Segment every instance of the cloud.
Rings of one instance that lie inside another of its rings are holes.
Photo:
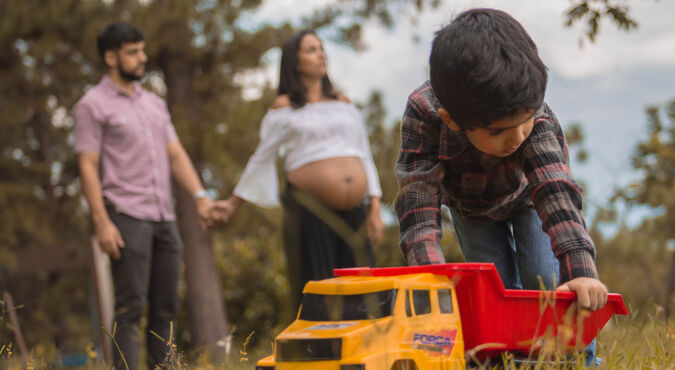
[[[675,31],[652,36],[654,37],[648,39],[633,37],[629,34],[615,35],[611,38],[598,40],[597,44],[587,45],[580,48],[578,44],[561,43],[554,48],[547,49],[547,53],[550,55],[549,66],[568,78],[577,79],[607,74],[611,74],[631,69],[670,66],[675,65]]]

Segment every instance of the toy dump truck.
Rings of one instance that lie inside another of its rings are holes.
[[[505,289],[493,264],[483,263],[458,263],[394,268],[355,268],[335,270],[336,278],[307,282],[297,319],[276,337],[274,354],[259,360],[257,370],[311,369],[360,370],[463,369],[467,359],[483,361],[507,352],[534,355],[547,344],[554,343],[556,347],[570,353],[588,345],[613,314],[628,314],[620,294],[609,294],[606,306],[593,312],[575,310],[576,294],[571,292],[554,292]]]

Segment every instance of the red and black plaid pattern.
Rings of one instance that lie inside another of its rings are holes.
[[[466,217],[477,217],[495,221],[504,220],[515,210],[533,205],[542,220],[544,231],[550,236],[553,252],[560,261],[560,278],[562,282],[581,276],[598,278],[594,262],[595,248],[587,231],[582,211],[582,189],[573,178],[569,168],[567,144],[557,118],[545,103],[535,114],[535,121],[532,133],[515,153],[505,158],[485,154],[473,147],[462,132],[453,132],[443,123],[437,113],[439,103],[432,93],[431,85],[427,82],[410,95],[401,126],[401,147],[395,170],[400,188],[395,204],[400,223],[400,246],[407,263],[411,265],[443,263],[444,259],[439,243],[442,236],[440,206],[444,203]]]

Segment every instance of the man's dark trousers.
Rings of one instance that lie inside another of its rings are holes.
[[[114,338],[122,353],[113,347],[115,367],[119,369],[126,369],[125,362],[131,370],[138,368],[139,336],[139,321],[148,302],[148,314],[146,336],[149,369],[164,362],[169,349],[171,330],[171,322],[176,315],[178,308],[178,285],[183,247],[175,222],[159,222],[140,220],[115,211],[111,206],[107,207],[110,219],[117,226],[126,246],[120,249],[120,258],[112,261],[115,297],[115,316],[116,330]],[[158,339],[151,331],[160,336],[163,340]]]

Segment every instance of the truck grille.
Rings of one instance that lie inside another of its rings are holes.
[[[341,338],[333,338],[329,339],[305,339],[283,340],[277,340],[276,357],[276,361],[304,361],[339,360],[341,357],[341,352],[342,342]]]

